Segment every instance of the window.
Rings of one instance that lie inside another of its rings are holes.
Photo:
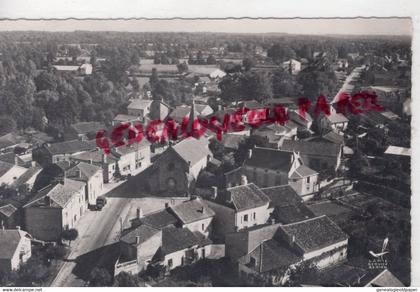
[[[202,223],[202,231],[204,231],[205,227],[204,223],[203,225]]]
[[[173,162],[169,163],[167,167],[169,171],[170,171],[174,170],[175,166]]]
[[[244,215],[244,221],[247,222],[248,222],[248,215]]]
[[[172,259],[168,259],[168,266],[170,269],[173,265],[173,260]]]
[[[306,183],[310,183],[310,178],[309,175],[306,179]]]
[[[253,216],[253,220],[256,220],[256,213],[254,211]]]

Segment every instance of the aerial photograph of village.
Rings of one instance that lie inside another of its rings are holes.
[[[0,21],[0,287],[225,287],[403,287],[411,285],[411,87],[411,19],[354,19],[111,20]]]

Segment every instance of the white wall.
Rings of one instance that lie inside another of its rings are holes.
[[[235,216],[236,218],[236,224],[234,224],[238,227],[238,231],[246,227],[251,227],[257,225],[265,224],[268,221],[270,214],[268,207],[268,203],[264,205],[263,206],[243,211],[238,212]],[[248,215],[248,221],[245,221],[244,218],[245,215]],[[254,212],[255,214],[255,220],[254,217]]]

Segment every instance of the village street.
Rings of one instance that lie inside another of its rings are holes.
[[[141,207],[144,214],[151,213],[163,209],[165,205],[172,198],[161,198],[145,197],[148,195],[140,193],[133,197],[133,194],[127,194],[126,183],[121,184],[107,185],[108,189],[113,188],[104,195],[107,196],[107,205],[100,211],[87,211],[81,218],[78,224],[79,236],[77,240],[71,243],[71,252],[52,283],[51,286],[84,286],[86,280],[80,278],[77,265],[81,266],[92,265],[100,262],[99,258],[105,254],[107,249],[102,247],[110,246],[117,241],[121,230],[121,222],[126,229],[130,224],[129,220],[135,217],[137,207]],[[84,256],[90,254],[96,261],[91,263],[90,258],[83,259]],[[85,270],[90,270],[87,266]],[[86,277],[89,275],[82,275]]]

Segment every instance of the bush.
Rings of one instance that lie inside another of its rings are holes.
[[[89,279],[89,286],[98,287],[110,286],[111,282],[112,282],[112,278],[110,274],[107,270],[103,268],[96,267],[91,271]]]
[[[47,257],[51,259],[62,259],[66,256],[67,252],[67,248],[65,246],[61,245],[56,245],[58,246],[49,246],[46,251]]]
[[[62,233],[62,237],[64,240],[68,240],[70,242],[76,240],[78,236],[78,231],[75,229],[67,229],[69,230],[64,230]]]

